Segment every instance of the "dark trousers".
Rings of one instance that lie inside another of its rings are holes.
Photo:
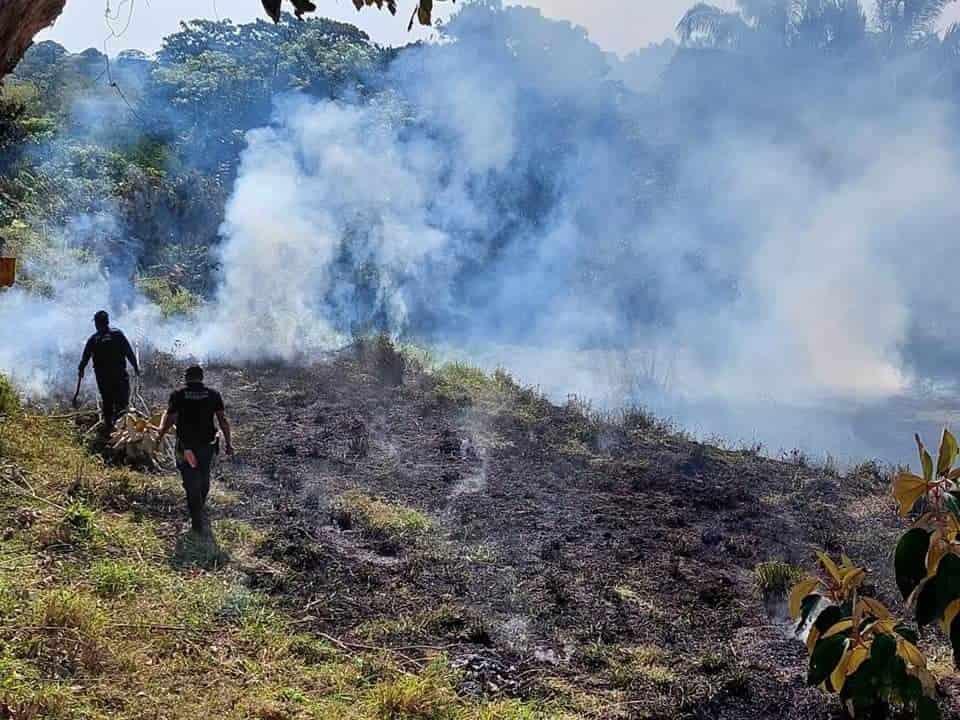
[[[129,377],[125,375],[120,377],[110,378],[97,378],[97,383],[101,399],[102,420],[108,428],[112,428],[117,418],[129,408],[131,391]]]
[[[178,445],[177,452],[177,466],[181,476],[193,529],[197,531],[203,531],[206,526],[206,516],[205,505],[210,487],[210,478],[214,459],[216,455],[216,445],[204,445],[197,448],[192,448],[198,463],[196,468],[191,467],[183,456],[183,449]]]

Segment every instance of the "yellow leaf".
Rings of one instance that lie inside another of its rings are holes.
[[[891,612],[879,601],[873,598],[864,597],[858,602],[866,608],[870,615],[880,620],[890,619],[892,616]]]
[[[947,554],[949,547],[943,537],[942,532],[938,530],[931,537],[926,559],[927,569],[927,577],[933,577],[936,573],[942,558]]]
[[[884,634],[893,634],[898,621],[895,617],[892,616],[887,618],[879,620],[875,623],[876,632]]]
[[[846,667],[846,676],[848,677],[854,674],[868,658],[870,653],[869,648],[863,645],[858,645],[850,651]]]
[[[960,476],[960,468],[956,468],[951,470],[947,476],[949,480],[954,481],[952,480],[957,480]]]
[[[851,648],[848,640],[843,654],[841,658],[830,677],[831,684],[835,692],[839,693],[845,683],[846,678],[854,674],[869,656],[869,649],[863,645],[858,645]]]
[[[816,644],[820,638],[820,634],[818,629],[814,626],[810,628],[807,638],[806,643],[808,649],[808,653],[812,653]]]
[[[861,568],[852,568],[845,572],[842,579],[841,586],[844,595],[848,595],[862,583],[866,576],[866,571]]]
[[[923,477],[927,482],[931,482],[933,479],[933,461],[928,451],[927,451],[918,434],[914,436],[917,444],[923,470]]]
[[[952,467],[958,453],[958,445],[956,440],[952,434],[944,427],[938,455],[937,472],[938,477],[946,476]]]
[[[822,552],[818,551],[817,555],[822,565],[837,585],[841,585],[843,579],[839,569],[831,558]]]
[[[846,670],[850,659],[851,651],[849,647],[849,641],[845,641],[845,648],[840,660],[834,669],[830,676],[830,682],[835,692],[839,692],[843,685],[847,676]]]
[[[823,636],[824,639],[828,638],[839,633],[847,630],[853,627],[853,619],[847,618],[836,623],[829,628]]]
[[[799,619],[803,599],[812,593],[815,588],[821,584],[819,578],[811,577],[800,580],[794,585],[791,591],[788,601],[788,607],[790,615],[794,620]]]
[[[897,653],[907,662],[917,668],[926,669],[926,659],[922,652],[912,643],[902,638],[897,641]]]
[[[941,626],[945,634],[949,636],[950,632],[950,628],[954,619],[960,611],[960,599],[956,599],[947,605],[941,620]]]
[[[947,542],[952,543],[960,533],[960,523],[952,512],[946,512],[945,527],[942,531]]]
[[[918,476],[905,472],[897,473],[893,483],[892,493],[899,506],[899,512],[902,517],[906,517],[910,512],[917,501],[926,493],[929,486],[928,482]]]

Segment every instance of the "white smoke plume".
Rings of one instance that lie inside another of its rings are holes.
[[[249,132],[217,252],[223,269],[217,294],[193,326],[173,328],[137,317],[155,312],[133,298],[129,318],[163,346],[179,336],[190,354],[241,361],[272,358],[295,362],[344,343],[352,332],[379,329],[431,343],[491,366],[501,365],[559,398],[575,392],[609,406],[644,402],[698,431],[763,441],[771,448],[800,446],[848,454],[869,453],[899,459],[911,436],[898,425],[923,388],[950,388],[949,361],[960,353],[950,321],[960,302],[949,281],[960,177],[950,106],[928,96],[890,99],[880,68],[852,66],[845,93],[821,91],[816,73],[777,86],[766,99],[744,79],[741,89],[766,101],[739,114],[715,111],[700,127],[698,113],[684,108],[683,73],[665,76],[661,99],[640,101],[612,81],[606,55],[569,25],[544,21],[533,9],[468,8],[449,25],[445,44],[403,51],[371,100],[337,101],[284,97],[270,126]],[[38,360],[77,341],[74,325],[111,297],[106,281],[94,277],[58,286],[49,301],[9,292],[0,301],[1,367],[29,378]],[[21,316],[56,341],[24,342],[11,336],[10,319]]]

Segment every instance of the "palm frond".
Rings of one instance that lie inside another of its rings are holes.
[[[683,44],[689,46],[733,49],[740,46],[744,35],[749,29],[739,13],[729,12],[703,2],[700,2],[688,10],[677,24],[677,32]]]

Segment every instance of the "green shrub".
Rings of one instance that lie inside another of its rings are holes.
[[[201,300],[197,295],[165,278],[159,277],[138,279],[137,285],[143,294],[158,306],[164,317],[188,316],[194,313],[201,305]]]
[[[21,409],[19,397],[10,381],[4,376],[0,374],[0,415],[5,415],[9,416],[18,414]]]
[[[936,701],[936,682],[917,643],[918,632],[894,616],[880,601],[859,594],[867,572],[844,555],[839,564],[820,552],[822,575],[803,578],[793,587],[789,602],[791,615],[798,621],[797,632],[809,625],[807,643],[810,659],[807,682],[838,694],[850,716],[859,718],[916,717],[922,720],[934,720],[941,716]],[[902,517],[910,516],[918,506],[921,512],[912,526],[900,539],[893,554],[897,586],[920,628],[938,621],[953,647],[955,665],[960,665],[960,507],[960,468],[953,467],[960,451],[954,435],[944,429],[936,463],[917,435],[916,439],[923,475],[902,471],[895,476],[891,489]]]

